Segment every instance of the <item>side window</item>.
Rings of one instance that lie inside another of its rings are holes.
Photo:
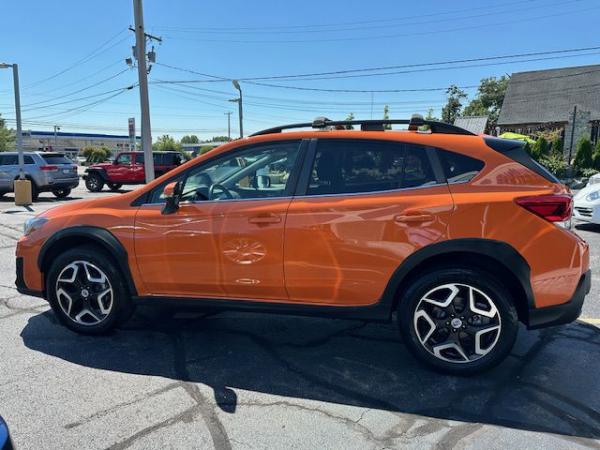
[[[18,156],[16,155],[4,155],[3,158],[3,165],[18,165]]]
[[[438,150],[445,175],[448,183],[457,183],[470,181],[471,179],[475,177],[484,166],[483,162],[477,159],[453,152],[444,150]]]
[[[183,184],[182,201],[220,200],[274,198],[290,195],[289,179],[297,158],[300,141],[266,144],[235,152],[197,166],[191,169],[178,179],[171,179],[156,188],[150,195],[150,203],[158,203],[163,201],[162,190],[166,183],[182,180]]]
[[[24,164],[34,164],[34,162],[32,156],[28,155],[24,155]]]
[[[117,159],[117,163],[123,165],[130,165],[132,161],[132,155],[130,154],[121,154]]]
[[[355,193],[382,191],[436,184],[436,180],[429,162],[425,148],[416,146],[408,146],[402,143],[392,142],[359,140],[355,141],[339,140],[323,140],[319,141],[307,194],[312,195]]]
[[[8,157],[5,155],[0,155],[0,166],[3,165],[8,165]]]
[[[136,164],[138,164],[143,165],[144,163],[144,156],[146,156],[142,153],[136,153],[135,156],[135,160]]]

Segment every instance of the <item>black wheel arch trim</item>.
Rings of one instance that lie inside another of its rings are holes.
[[[109,182],[108,176],[105,170],[101,168],[89,168],[86,170],[85,177],[86,177],[92,174],[97,174],[102,178],[105,183]]]
[[[389,281],[387,285],[381,300],[391,314],[400,300],[400,289],[402,285],[419,265],[432,261],[437,257],[459,253],[478,254],[492,259],[505,269],[514,274],[526,298],[526,305],[520,305],[524,314],[536,306],[530,280],[530,266],[521,254],[506,242],[482,238],[458,238],[444,241],[428,245],[409,255],[396,270]],[[523,316],[524,321],[528,319]]]
[[[81,225],[63,229],[57,232],[45,241],[39,253],[37,263],[39,269],[42,273],[47,252],[62,240],[73,237],[84,238],[89,240],[101,246],[111,254],[115,256],[118,266],[125,279],[129,291],[132,296],[138,295],[131,273],[128,262],[128,253],[122,244],[111,232],[106,229],[94,226]]]

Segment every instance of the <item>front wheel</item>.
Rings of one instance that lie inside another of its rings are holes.
[[[101,176],[95,173],[90,173],[86,178],[85,182],[86,186],[87,189],[91,192],[100,192],[102,189],[104,185],[104,181],[101,177]]]
[[[58,198],[65,198],[69,196],[71,192],[71,189],[67,188],[64,188],[60,189],[56,189],[52,191],[53,195]]]
[[[50,305],[61,323],[71,330],[83,334],[101,334],[109,331],[130,317],[133,311],[133,306],[124,279],[111,256],[98,247],[92,246],[80,246],[66,251],[55,259],[48,273],[46,289]]]
[[[495,277],[482,270],[470,268],[447,268],[432,271],[415,279],[399,302],[398,311],[398,320],[405,343],[413,355],[432,368],[441,372],[459,375],[470,375],[487,370],[498,364],[508,355],[514,343],[518,328],[518,320],[516,310],[511,295]]]

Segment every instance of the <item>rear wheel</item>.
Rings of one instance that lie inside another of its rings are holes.
[[[46,289],[51,307],[62,324],[74,331],[84,334],[101,334],[109,331],[130,317],[133,311],[133,306],[126,287],[124,278],[121,274],[112,258],[100,248],[86,245],[74,248],[65,252],[55,259],[48,272]]]
[[[114,191],[118,191],[122,186],[122,184],[116,183],[110,183],[110,182],[106,184],[110,190],[114,192]]]
[[[104,185],[104,181],[100,175],[96,173],[92,173],[88,174],[85,181],[86,187],[89,191],[93,192],[97,192],[101,191]]]
[[[399,303],[398,318],[400,329],[406,344],[413,355],[426,364],[439,371],[459,375],[470,375],[489,369],[502,361],[509,353],[514,343],[518,328],[518,320],[513,300],[508,292],[496,278],[484,271],[472,268],[447,268],[435,270],[414,280]]]
[[[71,192],[71,189],[67,188],[64,188],[60,189],[56,189],[52,191],[55,197],[60,198],[65,198],[69,196]]]
[[[31,186],[31,191],[32,201],[37,201],[39,196],[39,190],[36,185],[32,180],[30,180]]]

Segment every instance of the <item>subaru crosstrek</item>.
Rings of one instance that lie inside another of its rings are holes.
[[[136,304],[160,303],[298,314],[314,314],[384,322],[395,315],[407,347],[418,359],[438,370],[462,375],[483,371],[502,361],[512,348],[520,321],[531,329],[567,323],[577,319],[591,284],[588,245],[562,224],[571,217],[572,198],[567,188],[528,156],[521,142],[485,136],[416,116],[409,120],[332,122],[325,119],[270,129],[222,146],[183,165],[133,192],[101,199],[86,200],[54,208],[28,221],[17,248],[17,285],[20,292],[46,298],[62,324],[78,333],[97,334],[106,332],[129,318]],[[408,130],[383,130],[392,124],[408,124]],[[339,130],[349,125],[360,125],[361,130]]]

